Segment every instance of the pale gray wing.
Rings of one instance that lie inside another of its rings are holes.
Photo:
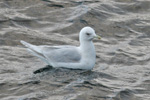
[[[78,50],[77,51],[77,47],[73,46],[56,46],[52,47],[46,47],[42,49],[42,53],[49,61],[56,62],[65,62],[65,63],[69,62],[76,63],[74,62],[79,62],[81,60],[81,56]]]
[[[67,46],[69,45],[61,46],[49,46],[45,45],[37,46],[31,44],[24,41],[21,41],[21,43],[27,47],[28,47],[28,50],[34,55],[38,57],[44,61],[46,61],[48,63],[49,61],[56,62],[79,62],[81,58],[81,56],[77,49],[77,47],[73,46]]]

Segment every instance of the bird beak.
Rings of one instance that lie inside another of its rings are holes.
[[[102,38],[98,35],[94,36],[94,38],[96,38],[100,39]]]

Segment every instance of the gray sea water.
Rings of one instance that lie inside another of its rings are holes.
[[[150,0],[0,0],[0,100],[150,100]],[[85,26],[90,26],[95,29],[97,34],[101,35],[102,39],[94,41],[97,56],[96,65],[92,71],[61,69],[56,69],[52,68],[46,71],[35,74],[33,72],[46,66],[46,64],[26,51],[25,47],[20,44],[20,39],[36,45],[74,45],[79,46],[78,32]]]

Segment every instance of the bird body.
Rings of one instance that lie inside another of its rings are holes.
[[[41,45],[39,46],[33,45],[24,41],[21,41],[22,44],[25,45],[32,54],[38,57],[49,65],[54,67],[56,68],[61,67],[75,69],[85,69],[90,70],[94,67],[96,59],[95,48],[93,42],[92,43],[93,38],[98,37],[95,33],[95,31],[90,27],[84,27],[80,32],[79,38],[80,42],[80,46],[76,47],[77,46],[71,46],[67,45],[61,46],[53,46]]]

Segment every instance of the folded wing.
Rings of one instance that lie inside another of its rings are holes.
[[[46,58],[50,61],[56,62],[69,63],[67,62],[74,63],[79,62],[81,60],[81,56],[77,49],[77,47],[71,46],[60,46],[59,48],[59,45],[56,49],[56,47],[44,47],[43,49],[43,53]]]
[[[77,48],[78,47],[72,46],[46,46],[48,45],[36,46],[31,44],[24,41],[21,41],[22,44],[25,45],[32,54],[38,57],[42,60],[49,64],[49,66],[51,62],[56,63],[58,62],[59,64],[59,62],[64,63],[69,63],[67,62],[74,63],[80,62],[81,58],[81,55]]]

